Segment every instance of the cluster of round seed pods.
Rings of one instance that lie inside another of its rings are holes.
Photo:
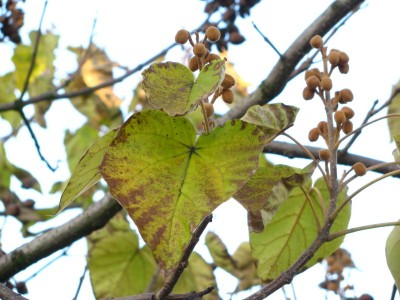
[[[192,47],[193,56],[189,60],[188,67],[192,72],[201,71],[204,66],[216,59],[221,59],[219,55],[214,53],[210,53],[206,46],[207,42],[215,43],[221,38],[221,32],[216,26],[209,26],[206,30],[203,40],[201,41],[197,32],[194,33],[195,37],[195,42],[192,38],[190,32],[184,29],[179,30],[176,34],[175,39],[176,42],[183,45],[189,42]],[[221,97],[224,102],[228,104],[232,103],[234,99],[234,94],[231,88],[235,85],[235,79],[231,75],[226,73],[224,78],[219,87],[214,94],[212,99],[209,103],[207,98],[202,104],[203,112],[209,119],[214,113],[214,109],[213,104],[218,97]]]

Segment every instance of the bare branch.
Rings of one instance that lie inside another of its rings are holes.
[[[214,287],[210,287],[200,292],[193,292],[185,294],[173,294],[165,297],[162,299],[171,300],[198,300],[202,299],[202,297],[210,293],[214,290]],[[105,300],[153,300],[154,298],[154,293],[147,293],[143,294],[120,298],[109,298]]]
[[[21,246],[13,251],[0,257],[0,281],[4,282],[6,280],[17,273],[43,258],[69,245],[79,239],[104,226],[117,212],[121,210],[121,206],[108,193],[102,200],[92,205],[81,214],[63,225],[49,231],[41,235],[30,242]]]
[[[224,124],[227,120],[241,118],[250,106],[257,105],[262,105],[268,103],[281,92],[290,78],[292,73],[296,66],[311,49],[309,42],[312,36],[318,34],[323,36],[330,30],[343,18],[353,10],[357,8],[365,0],[336,0],[293,42],[293,43],[278,61],[268,76],[252,94],[246,99],[235,105],[227,114],[216,120],[220,124]]]

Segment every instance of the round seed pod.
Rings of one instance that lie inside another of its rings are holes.
[[[317,127],[321,136],[325,136],[328,132],[328,126],[326,121],[322,121],[318,123]]]
[[[229,74],[225,73],[225,76],[221,84],[222,88],[227,89],[228,89],[234,86],[235,84],[235,79]]]
[[[198,62],[198,58],[195,56],[194,56],[190,58],[189,63],[189,69],[193,72],[197,71],[199,69]]]
[[[349,89],[342,89],[340,92],[340,103],[345,104],[343,103],[351,102],[353,99],[353,94],[351,90]]]
[[[343,64],[339,64],[338,68],[340,73],[345,74],[347,74],[349,71],[349,64],[347,63]]]
[[[328,76],[323,76],[321,80],[321,88],[327,91],[330,91],[332,88],[332,81],[330,77]]]
[[[318,140],[319,136],[319,132],[318,128],[312,128],[309,132],[309,133],[308,137],[309,141],[313,142]]]
[[[206,62],[209,63],[214,60],[217,59],[221,59],[220,56],[214,53],[209,53],[206,57]]]
[[[193,46],[193,52],[195,56],[200,57],[200,58],[205,56],[207,52],[206,48],[205,48],[204,44],[200,43],[198,43]]]
[[[306,86],[303,90],[303,99],[306,100],[311,100],[314,96],[315,93],[314,90],[307,87]]]
[[[349,57],[345,52],[341,51],[339,53],[339,64],[347,64],[349,61]]]
[[[320,150],[319,151],[319,158],[324,161],[328,161],[330,159],[331,155],[330,151],[327,149],[322,149]]]
[[[331,65],[335,67],[336,66],[340,63],[339,62],[340,58],[339,51],[332,49],[329,54],[328,56],[328,60]]]
[[[316,35],[312,37],[310,41],[310,44],[313,48],[320,49],[323,47],[323,41],[321,36],[320,35]]]
[[[218,28],[214,26],[209,26],[211,27],[208,27],[205,33],[207,37],[208,40],[212,42],[217,42],[220,38],[221,34],[219,29]]]
[[[203,104],[205,112],[207,116],[207,117],[211,117],[214,113],[214,109],[212,104],[210,103],[205,103]]]
[[[349,107],[347,106],[345,106],[340,109],[345,113],[346,117],[346,119],[350,119],[353,118],[354,114],[355,114],[353,110]]]
[[[361,162],[358,162],[353,165],[353,169],[357,176],[362,176],[366,174],[367,170],[366,166]]]
[[[343,124],[347,119],[345,113],[341,110],[339,110],[335,112],[334,115],[335,122],[338,124]]]
[[[235,32],[230,33],[229,38],[229,42],[236,45],[243,43],[245,40],[244,36],[242,36],[239,32],[233,31]]]
[[[306,82],[308,88],[313,89],[314,89],[320,86],[320,80],[317,76],[313,75],[307,79]]]
[[[186,43],[188,40],[190,35],[189,31],[188,31],[184,29],[181,29],[176,33],[175,38],[176,43],[182,44],[182,45]]]
[[[348,120],[342,124],[342,131],[346,134],[348,134],[353,131],[353,123],[349,120]]]
[[[233,102],[234,98],[234,94],[232,90],[230,89],[223,89],[223,92],[222,90],[221,96],[224,102],[228,104],[231,104]]]

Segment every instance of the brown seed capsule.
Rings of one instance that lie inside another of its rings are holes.
[[[351,90],[349,89],[342,89],[340,92],[340,103],[345,104],[343,103],[351,102],[353,99],[353,94]]]
[[[34,207],[35,203],[36,202],[32,199],[28,199],[24,201],[23,200],[22,204],[24,207],[32,209]]]
[[[27,286],[26,286],[25,282],[17,282],[16,285],[17,292],[20,294],[27,294],[28,292]]]
[[[319,158],[324,161],[328,161],[330,159],[331,155],[330,151],[327,149],[322,149],[320,150],[319,151]]]
[[[199,69],[198,62],[198,58],[195,56],[194,56],[190,58],[189,63],[189,69],[193,72],[197,71]]]
[[[205,34],[206,34],[208,40],[212,42],[215,42],[219,40],[221,35],[220,31],[217,27],[213,26],[209,26],[211,27],[208,27]]]
[[[204,44],[200,43],[198,43],[194,45],[193,50],[194,55],[198,57],[204,57],[207,52],[206,48],[205,48]]]
[[[366,166],[361,162],[358,162],[353,165],[354,172],[355,172],[357,176],[362,176],[366,174],[367,170]]]
[[[306,100],[311,100],[314,96],[315,93],[314,90],[307,87],[306,86],[303,90],[303,99]]]
[[[353,123],[349,120],[348,120],[342,124],[342,131],[346,134],[348,134],[353,131]]]
[[[328,76],[323,76],[321,80],[321,88],[327,91],[330,91],[332,88],[332,81],[330,77]]]
[[[317,126],[318,129],[321,136],[326,136],[326,135],[328,132],[328,126],[326,121],[320,121]]]
[[[316,35],[312,37],[310,41],[310,44],[313,48],[320,49],[323,47],[323,41],[321,36],[320,35]]]
[[[312,128],[309,133],[308,137],[309,141],[313,142],[318,140],[319,136],[319,132],[318,128]]]
[[[214,60],[217,59],[221,59],[220,56],[214,53],[209,53],[206,57],[206,62],[209,63]]]
[[[349,64],[347,63],[343,64],[339,64],[338,68],[340,73],[345,74],[347,74],[349,71]]]
[[[10,215],[15,217],[19,215],[20,211],[20,207],[16,204],[10,203],[12,204],[8,204],[6,207],[5,213],[6,215]]]
[[[186,43],[188,40],[190,35],[189,31],[188,31],[184,29],[180,29],[176,34],[175,39],[176,43],[182,44],[182,45]]]
[[[225,73],[225,76],[221,84],[222,88],[227,89],[228,89],[234,86],[235,84],[235,79],[229,74]]]
[[[239,32],[233,31],[235,32],[230,33],[229,38],[229,42],[233,44],[240,44],[244,42],[245,40],[244,36],[242,36]]]
[[[223,89],[223,92],[222,90],[221,96],[224,102],[228,104],[231,104],[233,102],[234,98],[234,94],[232,90],[230,89]]]
[[[338,65],[339,63],[339,51],[332,49],[329,54],[328,56],[328,60],[330,64],[334,67]]]
[[[307,87],[311,89],[314,89],[320,86],[320,81],[318,77],[314,75],[310,77],[306,80]]]
[[[349,61],[349,56],[344,52],[340,51],[339,54],[339,64],[347,64]]]
[[[334,115],[335,122],[338,124],[343,124],[347,119],[345,113],[341,110],[339,110],[335,112]]]
[[[207,117],[211,117],[214,113],[214,109],[212,104],[210,103],[205,103],[203,104],[205,112],[207,116]]]
[[[345,114],[347,119],[349,119],[353,118],[354,114],[355,114],[353,110],[349,107],[347,106],[342,107],[341,109]]]

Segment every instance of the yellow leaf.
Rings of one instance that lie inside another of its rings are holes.
[[[93,45],[92,44],[88,57],[83,64],[81,70],[82,77],[85,84],[89,87],[93,87],[113,79],[112,73],[112,69],[114,64],[106,55],[104,51]],[[95,93],[101,100],[105,105],[110,108],[117,107],[122,103],[122,99],[115,95],[112,86],[109,86],[96,90]]]

